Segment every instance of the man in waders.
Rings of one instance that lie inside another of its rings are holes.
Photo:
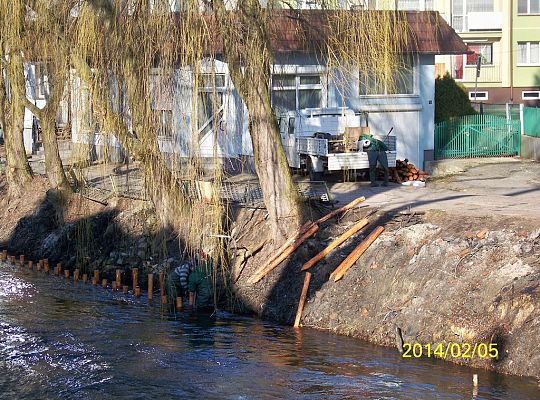
[[[189,276],[194,269],[195,263],[193,259],[185,259],[179,266],[174,269],[172,274],[170,274],[171,284],[170,286],[173,292],[170,297],[172,301],[171,304],[174,304],[176,297],[180,297],[183,299],[187,298],[188,294],[188,282]]]
[[[210,311],[213,305],[213,291],[211,263],[207,259],[206,255],[201,252],[197,265],[194,270],[190,273],[188,281],[188,289],[190,293],[190,297],[193,296],[193,307],[199,309],[207,309]]]
[[[386,152],[388,148],[384,142],[375,138],[372,134],[362,134],[359,140],[363,146],[363,150],[367,152],[369,165],[369,174],[372,187],[377,187],[379,186],[376,180],[376,173],[377,163],[379,163],[383,169],[384,177],[383,186],[388,186],[389,172],[387,156]]]

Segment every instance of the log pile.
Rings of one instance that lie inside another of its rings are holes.
[[[407,159],[403,160],[396,160],[396,166],[395,170],[397,174],[397,178],[402,182],[409,181],[421,181],[425,182],[429,176],[428,173],[418,168],[413,164],[409,163]]]

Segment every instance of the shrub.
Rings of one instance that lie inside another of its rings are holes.
[[[442,77],[437,77],[435,84],[435,123],[441,122],[459,116],[476,114],[476,112],[471,105],[468,95],[463,85],[456,82],[448,72]]]

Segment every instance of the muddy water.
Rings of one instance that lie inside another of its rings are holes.
[[[0,264],[0,398],[13,399],[250,399],[416,399],[539,399],[540,391],[535,380],[504,376],[457,366],[435,360],[403,360],[396,351],[380,348],[352,339],[306,329],[297,331],[291,328],[220,312],[215,318],[189,313],[163,316],[158,306],[149,306],[144,299],[138,300],[98,288],[8,266]],[[471,388],[471,375],[479,373],[480,386],[477,395]]]

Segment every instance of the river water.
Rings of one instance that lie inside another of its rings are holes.
[[[175,315],[163,314],[158,305],[149,306],[145,298],[137,299],[97,287],[0,264],[0,398],[17,399],[348,399],[540,399],[540,389],[535,380],[511,377],[454,365],[437,360],[420,360],[402,359],[397,351],[378,347],[357,340],[308,329],[298,330],[251,318],[220,312],[213,318],[188,312]],[[472,373],[478,373],[480,384],[477,394],[472,391]]]

